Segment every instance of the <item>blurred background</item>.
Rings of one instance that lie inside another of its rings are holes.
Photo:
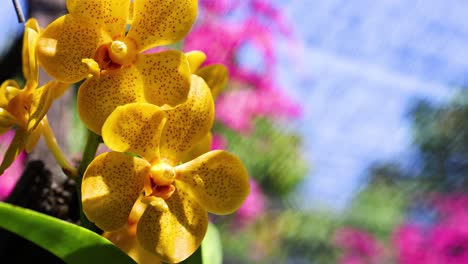
[[[211,218],[221,232],[224,263],[331,263],[354,264],[400,263],[405,264],[468,264],[468,94],[466,87],[468,80],[468,3],[461,1],[345,0],[304,1],[232,0],[199,0],[199,17],[189,36],[176,47],[185,51],[202,50],[209,56],[205,64],[222,63],[229,69],[230,81],[216,99],[216,120],[212,149],[225,149],[235,153],[243,160],[251,176],[251,193],[243,207],[232,216]],[[22,27],[9,0],[1,4],[0,21],[3,25],[0,37],[1,80],[21,77],[20,55]],[[60,143],[65,146],[69,154],[78,156],[82,146],[76,144],[84,131],[70,108],[73,96],[72,90],[69,95],[54,105],[64,122],[56,123]],[[22,2],[25,12],[39,19],[42,26],[65,12],[63,1],[31,0]],[[0,180],[0,186],[13,185],[25,166],[21,163]],[[32,160],[44,156],[34,153],[26,158]],[[45,163],[53,173],[53,164]],[[63,109],[70,109],[65,117]],[[6,189],[2,198],[9,196]],[[10,140],[5,136],[2,142]]]

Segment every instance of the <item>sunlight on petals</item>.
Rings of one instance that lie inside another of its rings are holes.
[[[204,79],[208,86],[210,87],[213,98],[216,99],[222,90],[226,87],[228,80],[228,72],[227,68],[223,65],[219,64],[213,64],[199,69],[194,73]]]
[[[91,24],[93,24],[98,27],[100,26],[104,27],[110,36],[114,38],[121,35],[125,31],[125,27],[129,10],[130,2],[129,0],[102,0],[98,1],[92,0],[67,0],[66,4],[69,12],[73,17],[86,20]]]
[[[209,132],[193,147],[187,152],[185,156],[182,160],[182,162],[185,162],[190,161],[206,153],[211,150],[212,140],[212,134],[213,133]]]
[[[143,82],[139,73],[135,67],[127,67],[117,71],[104,71],[99,78],[93,78],[89,79],[82,84],[78,92],[77,105],[79,114],[81,119],[89,129],[95,133],[100,135],[102,126],[107,118],[114,110],[117,106],[137,102],[145,102],[142,87]]]
[[[7,168],[13,163],[16,158],[21,152],[23,150],[26,143],[25,141],[27,137],[27,132],[21,129],[18,129],[16,132],[14,137],[8,148],[5,153],[1,164],[0,167],[0,175],[2,175]]]
[[[178,51],[173,50],[139,56],[137,61],[136,66],[144,81],[145,97],[147,102],[161,106],[167,104],[171,106],[175,106],[185,101],[190,89],[190,69],[185,54]]]
[[[133,38],[138,45],[139,51],[143,51],[152,47],[163,45],[172,44],[180,40],[188,34],[197,16],[198,0],[180,0],[176,1],[168,0],[134,0],[134,12],[132,26],[128,33],[128,37]]]
[[[208,214],[199,204],[188,196],[180,186],[176,186],[176,191],[166,202],[168,206],[168,210],[159,210],[159,207],[149,206],[139,221],[137,228],[137,235],[142,247],[149,251],[153,252],[160,257],[162,261],[172,263],[178,263],[189,257],[200,246],[206,232],[208,224]]]
[[[144,177],[148,174],[150,167],[149,163],[142,159],[118,152],[109,152],[100,155],[94,159],[85,172],[83,179],[81,192],[82,194],[83,210],[89,220],[105,231],[113,231],[122,227],[127,221],[132,208],[139,196],[144,184]]]
[[[158,152],[162,129],[166,123],[166,114],[157,106],[146,103],[133,103],[117,107],[113,113],[108,118],[104,124],[102,129],[104,142],[110,149],[121,152],[128,152],[136,154],[150,161],[159,156]],[[122,120],[129,120],[123,123]]]
[[[29,82],[27,86],[30,89],[35,87],[38,83],[38,63],[36,57],[35,49],[40,30],[40,28],[36,19],[29,19],[25,24],[24,34],[23,39],[22,58],[23,70],[24,78]]]
[[[188,60],[191,72],[194,73],[202,64],[206,59],[206,54],[201,51],[195,50],[194,51],[186,52],[187,60]]]
[[[30,113],[29,117],[27,130],[30,131],[36,128],[47,113],[52,103],[53,99],[53,93],[52,89],[56,82],[50,82],[43,86],[34,90],[32,94],[32,98],[30,108]]]
[[[40,34],[37,45],[37,55],[40,62],[46,72],[60,81],[69,83],[76,82],[87,76],[88,72],[88,67],[82,63],[82,59],[87,58],[93,58],[95,54],[96,49],[100,44],[111,41],[111,37],[102,28],[94,26],[88,23],[83,19],[77,19],[70,15],[66,15],[59,18],[53,22]]]
[[[10,101],[17,95],[21,92],[21,89],[18,83],[14,80],[6,80],[1,84],[0,89],[0,107],[3,108],[7,108]]]
[[[239,208],[248,195],[250,187],[248,173],[239,158],[234,155],[222,150],[215,150],[207,153],[191,161],[175,167],[177,173],[176,180],[178,186],[183,186],[191,196],[210,213],[219,214],[228,214],[233,212]]]
[[[174,165],[183,160],[185,154],[197,144],[210,130],[212,126],[214,118],[214,103],[209,89],[205,82],[199,76],[192,75],[191,89],[186,102],[172,109],[166,110],[168,117],[168,121],[163,131],[161,142],[161,148],[160,152],[162,158],[166,158],[174,162]]]
[[[102,235],[112,242],[134,260],[138,263],[160,264],[161,262],[157,256],[141,247],[136,237],[136,224],[131,225],[127,225],[120,229],[116,231],[112,232],[106,232]]]

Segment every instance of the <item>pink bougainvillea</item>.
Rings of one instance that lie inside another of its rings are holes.
[[[217,134],[213,134],[212,138],[211,149],[212,150],[227,150],[227,143],[225,138],[221,135]]]
[[[5,170],[5,172],[0,177],[0,200],[5,200],[10,194],[14,188],[24,169],[26,158],[26,153],[22,152],[15,160],[9,168]],[[0,159],[3,159],[3,156],[8,146],[13,139],[14,135],[14,131],[10,130],[0,136]]]
[[[339,260],[339,263],[344,264],[376,264],[381,263],[382,249],[383,248],[377,240],[370,234],[364,231],[357,229],[349,227],[343,227],[345,228],[338,229],[335,234],[335,242],[337,246],[343,250],[343,254]]]
[[[266,208],[266,199],[260,188],[256,182],[251,179],[250,182],[250,192],[242,206],[240,208],[236,213],[236,219],[239,224],[244,225],[249,223],[253,221],[263,214]]]
[[[261,116],[275,118],[298,118],[301,114],[301,108],[293,102],[279,90],[274,90],[270,89],[266,90],[256,90],[244,89],[227,92],[218,98],[216,105],[217,109],[216,116],[218,120],[219,120],[232,129],[241,132],[248,133],[252,128],[254,118]]]
[[[466,205],[468,200],[466,195],[458,194],[453,195],[433,195],[428,199],[430,204],[434,209],[436,216],[433,222],[423,225],[409,222],[403,224],[397,228],[394,234],[394,240],[398,263],[405,264],[468,264],[468,213]]]
[[[301,113],[300,106],[285,95],[277,84],[275,69],[277,62],[275,54],[275,41],[279,38],[292,39],[291,27],[287,25],[282,14],[271,2],[263,0],[250,0],[242,2],[225,0],[220,1],[204,0],[200,2],[201,11],[208,14],[201,17],[189,36],[184,41],[184,51],[199,49],[208,54],[205,64],[222,63],[228,68],[230,80],[227,91],[217,99],[217,119],[229,127],[239,132],[249,132],[252,128],[254,119],[258,117],[281,118],[281,117],[298,118]],[[242,61],[242,53],[245,47],[251,47],[253,51],[251,55],[255,60],[259,62],[259,66],[253,68]],[[241,15],[233,22],[224,16],[229,12],[238,12],[240,9]]]
[[[395,230],[393,238],[398,261],[399,264],[421,264],[425,263],[424,244],[425,237],[424,236],[422,227],[417,225],[413,223],[407,223],[400,226]]]

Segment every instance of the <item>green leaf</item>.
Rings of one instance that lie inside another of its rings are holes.
[[[132,259],[106,239],[97,234],[79,226],[66,222],[56,218],[27,209],[2,202],[0,202],[0,227],[10,231],[44,248],[63,260],[67,263],[74,264],[78,264],[85,263],[90,264],[115,263],[135,263]]]
[[[202,257],[203,263],[208,264],[222,264],[222,251],[221,240],[219,232],[215,225],[209,222],[208,230],[206,235],[202,243]]]
[[[194,254],[193,254],[187,259],[180,264],[222,264],[222,251],[220,235],[215,225],[209,223],[208,229],[204,239],[200,248],[196,250]]]

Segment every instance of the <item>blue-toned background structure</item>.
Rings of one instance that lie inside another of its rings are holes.
[[[439,0],[417,1],[391,0],[378,1],[362,0],[350,1],[338,0],[316,1],[308,0],[298,1],[277,1],[293,22],[300,49],[292,51],[289,45],[282,45],[283,60],[278,70],[283,87],[304,105],[304,117],[299,125],[305,143],[304,148],[312,169],[302,190],[309,196],[307,206],[321,207],[326,204],[341,209],[364,182],[365,170],[373,161],[387,159],[407,160],[411,155],[411,130],[408,118],[408,112],[414,100],[420,98],[436,102],[444,102],[450,99],[454,91],[468,81],[468,2],[452,0],[447,1]]]

